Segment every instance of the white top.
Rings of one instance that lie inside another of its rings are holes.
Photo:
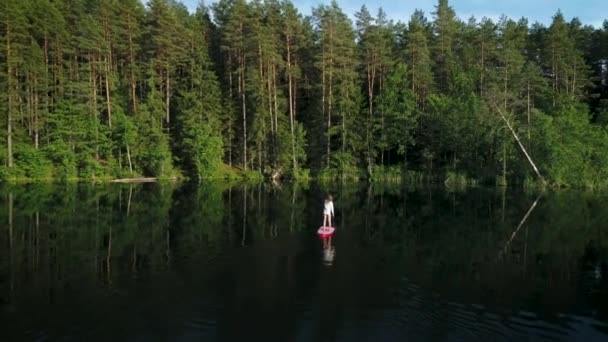
[[[330,215],[334,216],[334,208],[333,203],[334,202],[330,201],[324,203],[324,215]]]

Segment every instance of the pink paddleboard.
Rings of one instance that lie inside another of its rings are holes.
[[[318,233],[321,237],[328,237],[332,235],[334,233],[335,229],[336,228],[323,226],[319,228]]]

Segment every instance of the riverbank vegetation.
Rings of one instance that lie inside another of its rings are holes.
[[[601,27],[591,27],[557,12],[548,26],[519,19],[459,18],[446,0],[439,0],[433,13],[414,12],[406,22],[391,20],[381,8],[373,13],[364,6],[350,19],[335,1],[316,6],[307,17],[288,1],[221,0],[190,13],[182,3],[169,0],[106,0],[4,0],[0,12],[0,113],[3,128],[0,134],[0,180],[103,179],[146,177],[171,178],[336,179],[407,180],[453,184],[473,183],[537,185],[601,187],[608,184],[608,21]]]

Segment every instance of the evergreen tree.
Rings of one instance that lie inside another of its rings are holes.
[[[409,87],[415,95],[418,106],[424,111],[425,101],[431,91],[433,82],[432,63],[430,52],[428,45],[428,26],[427,21],[422,11],[417,10],[411,17],[406,34],[406,45],[404,54],[409,66],[408,71]]]
[[[361,57],[361,74],[365,84],[367,108],[365,139],[366,143],[365,160],[369,176],[371,173],[372,166],[377,154],[375,145],[372,141],[374,137],[378,135],[376,114],[383,112],[374,109],[375,98],[379,93],[385,77],[386,72],[391,62],[392,56],[392,48],[393,43],[389,28],[383,10],[379,8],[377,20],[373,18],[365,6],[362,6],[361,10],[354,15],[357,19],[356,25],[359,45],[359,53]]]
[[[478,67],[479,89],[479,94],[481,97],[485,96],[488,85],[493,82],[491,71],[496,62],[497,56],[497,50],[498,44],[496,34],[497,27],[492,21],[491,19],[483,18],[475,35],[475,43],[474,48],[476,52],[475,60]]]
[[[445,92],[453,88],[453,75],[455,71],[455,62],[454,47],[458,26],[456,15],[452,7],[448,4],[448,0],[439,0],[436,10],[433,14],[434,16],[433,28],[434,38],[433,47],[435,66],[435,72],[436,84],[439,90]]]
[[[6,153],[5,164],[9,169],[13,167],[14,140],[13,139],[15,133],[14,122],[20,119],[20,110],[18,105],[19,99],[19,78],[23,68],[23,61],[20,55],[24,54],[27,48],[27,23],[24,11],[23,2],[14,0],[4,1],[0,16],[0,33],[3,58],[0,60],[2,72],[0,75],[0,81],[5,91],[2,92],[2,106],[4,121],[6,124]]]
[[[399,155],[403,156],[404,160],[403,166],[406,167],[407,159],[407,153],[409,146],[414,145],[414,133],[418,118],[418,112],[416,109],[416,101],[414,93],[407,85],[407,69],[405,63],[398,63],[388,76],[384,86],[380,95],[379,103],[386,119],[386,125],[387,129],[386,136],[388,137],[385,143],[387,148],[396,150]]]
[[[326,121],[325,134],[327,143],[324,158],[326,162],[325,167],[335,166],[347,174],[355,165],[355,160],[352,152],[360,149],[357,130],[354,126],[359,113],[359,98],[360,94],[356,84],[356,61],[354,39],[354,34],[351,23],[334,0],[330,6],[320,6],[313,10],[313,15],[316,21],[317,29],[319,52],[317,56],[317,67],[321,75],[321,112]],[[333,137],[337,137],[340,144],[339,154],[332,163],[332,146],[331,142]],[[336,126],[335,120],[339,120]]]
[[[303,139],[303,128],[299,123],[297,118],[298,114],[298,110],[297,101],[299,93],[299,86],[302,82],[302,76],[303,52],[306,48],[306,39],[302,19],[294,5],[290,1],[282,2],[283,25],[282,36],[284,44],[284,56],[283,61],[285,66],[284,71],[284,77],[287,81],[288,107],[291,149],[291,162],[292,174],[298,175],[298,170],[305,160],[305,155],[302,151],[304,142]]]
[[[558,11],[554,17],[545,39],[546,48],[545,53],[545,63],[547,70],[551,76],[551,81],[553,93],[553,106],[556,106],[558,99],[565,97],[570,97],[579,98],[584,94],[584,90],[588,83],[588,69],[582,54],[577,47],[569,25],[566,23],[562,13]]]
[[[183,81],[178,85],[177,90],[178,95],[176,109],[177,113],[178,139],[174,154],[180,158],[183,168],[200,178],[214,176],[217,172],[222,161],[223,151],[220,120],[222,115],[220,89],[209,58],[205,37],[208,29],[205,25],[203,10],[200,6],[197,10],[198,15],[189,19],[187,25],[187,53],[182,77]]]
[[[229,93],[236,107],[240,108],[241,132],[241,164],[244,170],[247,170],[249,161],[248,154],[248,137],[247,133],[248,125],[247,94],[248,85],[247,82],[248,58],[252,51],[249,48],[250,27],[249,26],[249,8],[246,2],[242,0],[236,0],[232,3],[229,3],[223,8],[225,17],[219,17],[223,22],[222,32],[223,32],[221,47],[226,55],[227,61],[227,70],[229,81]],[[233,79],[236,78],[236,86]]]
[[[167,0],[150,0],[148,4],[149,8],[146,20],[147,31],[146,42],[146,52],[156,74],[156,85],[160,94],[162,94],[164,101],[163,107],[164,111],[164,119],[167,129],[171,119],[171,100],[173,93],[172,80],[176,71],[176,67],[181,60],[184,52],[183,48],[185,45],[181,39],[184,35],[176,16],[176,12],[171,3]]]
[[[356,15],[354,25],[335,1],[315,8],[311,17],[303,17],[288,0],[220,0],[208,8],[201,4],[194,14],[176,0],[150,0],[144,5],[140,0],[4,0],[0,6],[0,117],[4,127],[0,132],[0,179],[174,176],[180,170],[197,179],[216,176],[224,163],[271,178],[306,177],[307,168],[321,169],[333,176],[371,176],[375,163],[389,167],[396,151],[412,171],[435,173],[433,177],[471,177],[501,182],[535,177],[528,165],[534,158],[553,185],[597,185],[607,171],[605,126],[608,121],[608,23],[596,29],[575,18],[568,22],[559,11],[549,27],[502,17],[497,24],[486,18],[459,21],[447,0],[439,0],[431,23],[417,10],[407,23],[392,23],[381,8],[374,17],[364,5]]]
[[[142,174],[148,176],[169,176],[173,174],[173,164],[171,154],[169,139],[167,135],[163,132],[163,121],[165,114],[165,103],[155,83],[157,78],[156,72],[153,69],[152,63],[147,73],[147,88],[149,91],[141,110],[136,115],[135,120],[137,123],[137,130],[136,134],[139,138],[133,148],[135,157],[135,164],[139,167]]]

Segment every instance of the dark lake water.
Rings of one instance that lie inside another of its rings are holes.
[[[145,184],[141,185],[28,185],[0,188],[0,341],[253,341],[608,341],[608,195],[568,192],[533,194],[485,189],[450,191],[443,189],[411,189],[395,185],[361,185],[293,187],[250,186]],[[337,230],[331,241],[318,239],[316,231],[322,222],[322,197],[329,190],[335,197]]]

